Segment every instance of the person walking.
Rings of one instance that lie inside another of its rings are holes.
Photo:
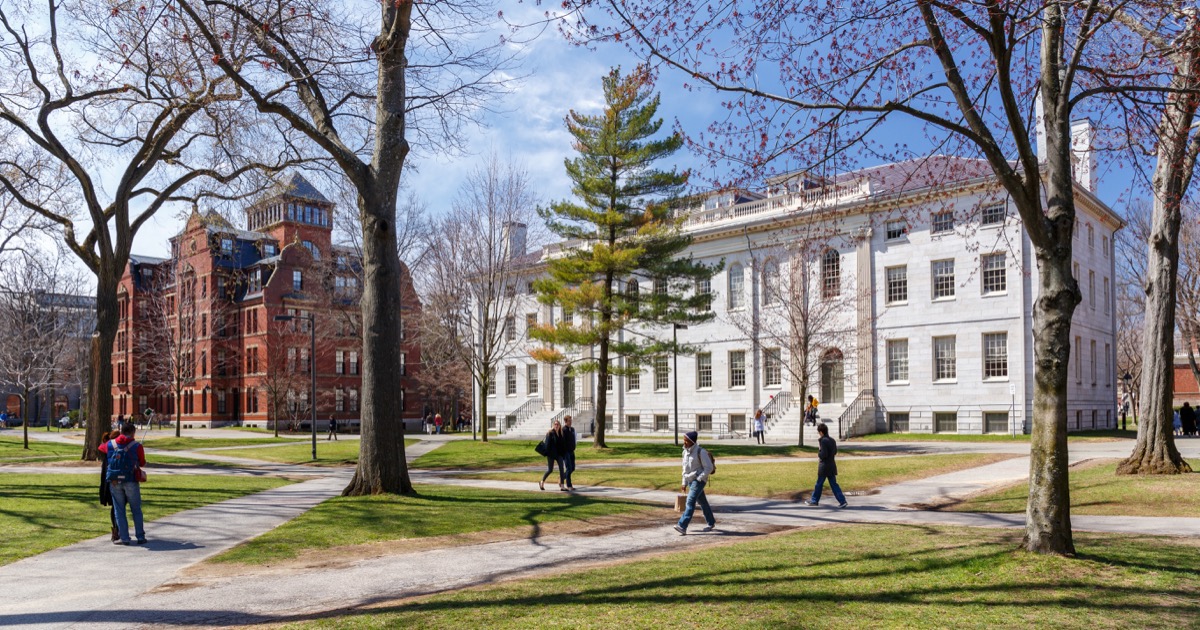
[[[758,409],[755,414],[753,421],[753,429],[754,435],[757,439],[757,444],[765,444],[765,416],[762,409]]]
[[[100,505],[108,507],[108,512],[110,517],[111,535],[111,541],[114,542],[120,540],[119,533],[110,485],[106,479],[108,464],[108,457],[100,458],[101,464],[99,494],[99,499]],[[101,447],[107,443],[110,439],[115,439],[121,434],[117,431],[106,432],[101,436],[100,445]]]
[[[565,474],[564,462],[562,458],[563,440],[562,424],[556,420],[545,436],[543,442],[545,446],[545,456],[547,460],[547,470],[539,483],[540,490],[544,490],[546,480],[552,472],[556,463],[559,469],[559,489],[564,492],[568,489],[564,486]]]
[[[565,470],[565,478],[566,486],[568,491],[574,491],[572,479],[572,474],[575,469],[575,453],[577,442],[576,432],[572,425],[572,416],[568,415],[564,417],[562,433],[562,457]]]
[[[109,485],[117,522],[119,538],[113,544],[130,545],[131,541],[126,512],[127,505],[133,516],[137,544],[146,544],[140,490],[140,480],[143,474],[141,470],[146,464],[144,449],[135,439],[136,426],[131,423],[125,423],[121,428],[119,436],[101,445],[98,450],[106,455],[107,463],[105,478]]]
[[[1182,424],[1181,417],[1179,410],[1175,410],[1173,413],[1173,425],[1174,435],[1179,436],[1183,434]]]
[[[837,468],[835,459],[837,451],[836,441],[828,435],[828,428],[826,424],[822,423],[817,426],[819,436],[819,460],[816,483],[811,498],[804,503],[813,507],[818,505],[824,484],[827,478],[834,497],[839,503],[838,508],[846,508],[848,504],[836,479],[837,473]]]
[[[332,440],[337,442],[338,438],[337,431],[338,431],[337,420],[331,415],[329,419],[328,426],[328,432],[327,441]]]
[[[438,413],[434,416],[434,420],[435,430],[436,434],[442,434],[443,429],[444,421],[440,413]]]
[[[1195,409],[1190,406],[1190,403],[1185,402],[1180,411],[1180,417],[1184,436],[1192,436],[1196,434],[1197,430],[1197,417]]]
[[[674,528],[680,535],[685,535],[694,513],[695,505],[699,503],[707,525],[702,531],[711,531],[715,526],[715,519],[705,494],[704,489],[710,476],[715,470],[715,463],[707,450],[697,444],[698,435],[696,431],[685,432],[682,457],[682,476],[681,491],[687,493],[685,508],[678,522]]]

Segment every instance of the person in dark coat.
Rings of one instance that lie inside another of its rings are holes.
[[[562,427],[560,421],[555,421],[543,440],[546,447],[546,456],[548,468],[539,484],[540,489],[544,490],[545,481],[553,471],[556,462],[559,469],[559,489],[564,492],[568,489],[564,486],[565,476],[565,469],[562,455],[564,447]]]
[[[119,540],[119,531],[114,510],[111,489],[109,483],[106,482],[107,466],[107,457],[100,457],[101,463],[99,497],[100,504],[109,508],[108,512],[110,517],[111,533],[111,541],[115,542]],[[103,434],[99,444],[105,444],[111,439],[115,439],[120,435],[120,431],[112,431]]]
[[[826,424],[822,423],[817,426],[817,430],[820,436],[819,441],[819,460],[817,478],[814,490],[809,500],[804,504],[814,506],[818,505],[824,484],[827,478],[835,498],[839,503],[838,508],[845,508],[848,504],[836,479],[837,473],[837,468],[835,459],[837,451],[836,442],[828,434],[828,428]]]
[[[576,432],[572,425],[572,416],[568,415],[563,419],[564,425],[562,428],[562,455],[563,465],[565,469],[565,480],[567,491],[573,491],[572,474],[575,469],[575,453],[577,441],[577,437]]]
[[[1195,435],[1197,431],[1197,416],[1195,408],[1191,407],[1189,403],[1185,402],[1180,411],[1180,416],[1184,435],[1187,436]]]

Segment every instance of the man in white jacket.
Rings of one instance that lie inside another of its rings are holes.
[[[696,430],[685,433],[682,460],[682,491],[688,493],[685,508],[675,530],[681,535],[685,535],[698,501],[708,526],[701,531],[711,531],[715,525],[715,520],[704,491],[704,487],[715,468],[711,455],[696,443],[698,436]]]

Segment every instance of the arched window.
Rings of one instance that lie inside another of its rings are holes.
[[[781,298],[780,291],[779,263],[773,259],[768,259],[764,264],[762,274],[762,303],[767,306],[779,303]]]
[[[734,310],[743,308],[745,303],[744,278],[744,271],[741,263],[735,263],[729,267],[728,276],[728,309]]]
[[[821,275],[822,297],[827,299],[840,295],[841,291],[841,276],[840,255],[835,249],[827,249],[822,256]]]
[[[626,284],[626,298],[632,310],[636,310],[638,307],[640,288],[639,281],[635,278],[630,278]]]
[[[844,399],[844,355],[839,349],[828,349],[822,356],[820,364],[821,384],[821,400],[826,403],[841,404]]]

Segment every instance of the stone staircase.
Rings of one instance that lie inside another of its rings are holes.
[[[775,417],[767,424],[766,433],[768,441],[775,442],[796,443],[802,421],[803,409],[799,407],[794,407]],[[819,408],[820,413],[819,422],[823,422],[828,426],[831,436],[836,437],[840,434],[838,420],[844,410],[842,406],[831,404],[822,404]],[[815,426],[804,426],[804,445],[809,446],[815,446],[819,436]]]

